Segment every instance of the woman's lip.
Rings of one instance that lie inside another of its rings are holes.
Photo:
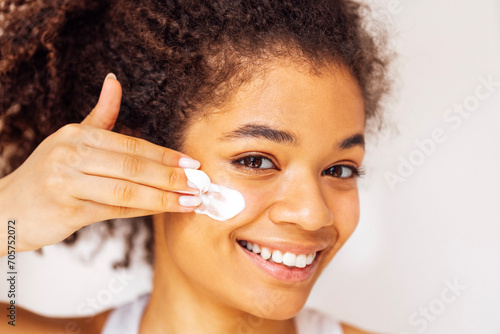
[[[312,245],[306,245],[295,243],[287,242],[265,241],[254,241],[251,239],[237,239],[237,241],[245,241],[250,242],[253,246],[253,244],[257,244],[260,248],[264,247],[271,251],[278,250],[283,254],[287,252],[292,253],[297,255],[302,254],[306,254],[306,255],[318,252],[323,250],[328,247],[325,245],[314,244]]]
[[[274,263],[265,260],[259,255],[247,250],[237,243],[238,246],[255,265],[264,272],[273,277],[277,279],[285,282],[294,283],[299,283],[308,279],[313,275],[316,270],[318,261],[319,254],[315,258],[311,264],[303,268],[293,267],[288,267],[282,264]]]

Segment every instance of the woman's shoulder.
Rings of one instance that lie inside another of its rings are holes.
[[[6,321],[0,321],[0,333],[6,333],[15,332],[19,334],[57,333],[100,333],[108,316],[110,311],[103,312],[91,317],[67,318],[59,318],[47,317],[30,311],[17,305],[13,309],[8,303],[0,302],[0,309],[5,310],[10,308],[12,317]],[[8,321],[15,321],[9,325]]]
[[[376,333],[363,330],[345,323],[343,323],[341,324],[343,331],[343,333],[346,334],[376,334]]]
[[[305,308],[298,313],[295,319],[299,334],[306,333],[333,334],[374,334],[374,333],[366,331],[345,323],[339,321],[333,317],[319,310],[311,308]]]

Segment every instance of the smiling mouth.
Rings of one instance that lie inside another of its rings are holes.
[[[316,257],[321,251],[316,252],[308,254],[297,254],[289,252],[282,252],[284,251],[270,249],[266,247],[260,246],[256,243],[252,243],[248,241],[244,240],[237,240],[237,242],[241,247],[247,251],[259,256],[262,259],[268,262],[273,263],[280,264],[288,268],[304,268],[310,266],[314,261]]]

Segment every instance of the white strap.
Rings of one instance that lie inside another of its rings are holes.
[[[342,334],[344,333],[340,324],[340,323],[333,318],[321,312],[314,309],[305,308],[301,310],[295,317],[295,322],[298,334]]]
[[[104,334],[136,334],[139,332],[139,328],[143,313],[149,300],[149,294],[145,294],[134,301],[125,305],[119,307],[112,311],[109,316],[101,333]]]

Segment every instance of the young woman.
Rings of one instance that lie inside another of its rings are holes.
[[[143,226],[152,232],[146,246],[154,259],[153,291],[134,303],[90,318],[60,319],[46,318],[18,308],[16,328],[0,322],[1,332],[34,333],[261,333],[286,334],[366,333],[316,312],[302,309],[318,276],[356,228],[359,216],[357,182],[364,154],[364,137],[368,125],[378,125],[380,99],[387,90],[386,59],[373,38],[363,28],[359,5],[351,1],[160,1],[148,0],[84,1],[57,0],[40,2],[2,1],[4,17],[0,39],[0,130],[3,177],[0,181],[0,221],[16,220],[16,251],[31,251],[60,241],[75,242],[80,228],[97,221],[144,216],[153,217]],[[198,169],[209,175],[211,182],[232,190],[229,201],[241,194],[245,207],[226,220],[194,212],[206,203],[196,184],[188,184],[187,169]],[[7,254],[6,236],[2,240],[1,255]],[[130,234],[129,243],[133,245],[134,233]]]

